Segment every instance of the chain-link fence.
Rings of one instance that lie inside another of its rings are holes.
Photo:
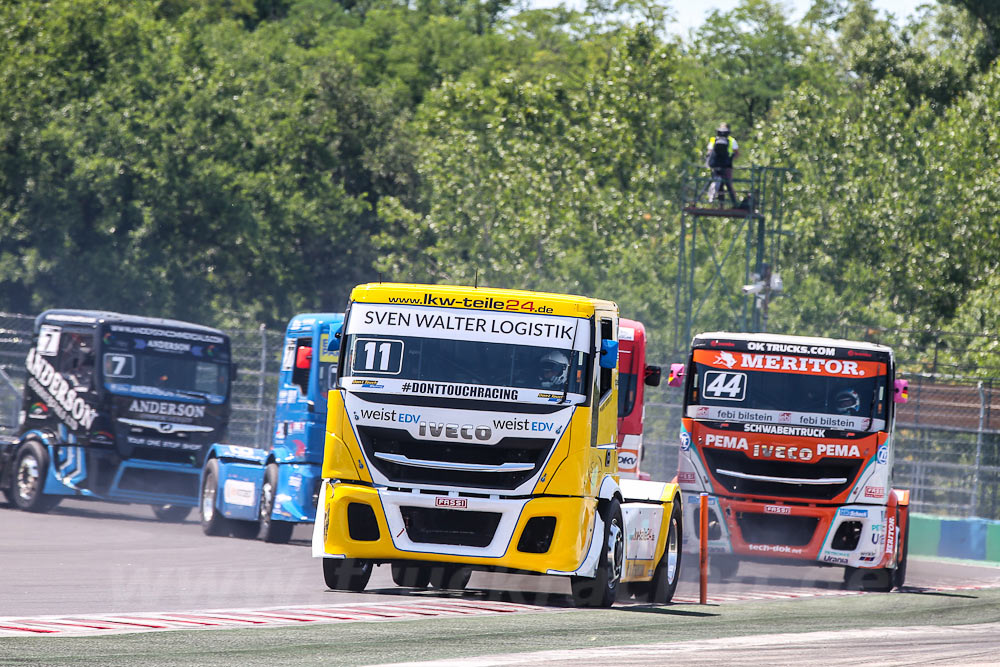
[[[909,403],[898,405],[895,444],[894,486],[911,491],[911,506],[914,511],[932,514],[1000,519],[1000,381],[954,377],[939,379],[932,376],[902,372],[901,377],[910,381]],[[681,417],[681,389],[662,387],[647,394],[643,469],[655,479],[670,479],[676,473],[679,445],[677,436]]]
[[[1000,520],[1000,380],[973,378],[903,370],[902,376],[910,381],[910,402],[898,406],[895,460],[895,486],[911,490],[911,503],[915,511],[954,516],[976,516]],[[230,331],[233,357],[240,371],[233,389],[233,408],[228,441],[267,449],[270,445],[283,331],[256,328]],[[644,459],[641,468],[660,481],[673,478],[677,468],[681,391],[664,385],[647,392]],[[15,432],[25,373],[24,362],[31,340],[33,316],[0,314],[0,435]]]

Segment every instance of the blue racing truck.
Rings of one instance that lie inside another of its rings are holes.
[[[252,539],[260,535],[268,542],[287,543],[296,523],[314,522],[324,448],[328,390],[336,378],[340,342],[336,338],[344,319],[343,314],[298,314],[288,324],[284,341],[276,403],[272,447],[268,450],[229,444],[214,444],[208,454],[202,477],[200,514],[203,530],[208,535],[230,535]]]
[[[180,321],[89,310],[47,310],[35,319],[32,343],[25,362],[27,373],[17,435],[0,440],[0,488],[16,508],[43,513],[69,497],[151,505],[157,518],[181,522],[199,502],[199,477],[209,445],[225,438],[230,414],[230,388],[236,370],[231,361],[229,336],[216,329]]]

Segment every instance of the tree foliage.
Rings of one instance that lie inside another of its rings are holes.
[[[1000,324],[997,143],[992,134],[1000,119],[1000,76],[996,63],[1000,15],[991,1],[949,0],[929,5],[905,24],[880,15],[869,0],[820,0],[796,23],[778,0],[743,0],[685,37],[670,33],[671,5],[657,0],[591,0],[584,9],[528,9],[507,1],[315,0],[24,0],[0,5],[0,81],[0,309],[23,313],[54,306],[107,308],[231,325],[260,321],[278,325],[299,310],[340,310],[352,285],[377,278],[486,284],[584,293],[618,300],[624,314],[644,320],[660,350],[677,323],[681,188],[686,170],[719,120],[729,120],[741,142],[741,163],[793,167],[796,177],[786,190],[779,266],[788,292],[771,306],[770,326],[794,334],[836,334],[849,324],[994,333]],[[729,326],[730,301],[739,306],[739,269],[731,265],[694,327]],[[708,284],[726,229],[720,224],[701,246],[695,280]]]

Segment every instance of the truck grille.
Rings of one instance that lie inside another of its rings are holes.
[[[413,542],[464,546],[484,548],[492,542],[501,518],[501,513],[442,509],[407,506],[402,506],[400,510],[408,536]]]
[[[530,479],[540,470],[554,445],[553,439],[506,438],[494,445],[484,445],[418,440],[404,430],[359,426],[358,431],[361,446],[372,465],[393,482],[492,489],[513,489]]]
[[[798,546],[805,546],[812,540],[818,523],[818,518],[807,516],[798,516],[763,514],[744,512],[737,512],[736,520],[745,542],[755,544]]]
[[[761,460],[753,459],[738,451],[720,450],[704,448],[702,452],[714,479],[730,492],[737,495],[783,497],[816,500],[831,500],[852,486],[861,468],[864,460],[826,457],[814,463]],[[806,483],[794,484],[755,479],[746,479],[726,474],[719,471],[733,471],[752,476],[813,480],[841,478],[847,480],[840,483],[812,484]]]

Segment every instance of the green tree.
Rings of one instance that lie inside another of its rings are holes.
[[[705,113],[712,118],[705,123],[714,127],[718,118],[728,119],[734,127],[746,132],[765,119],[773,103],[806,80],[827,77],[821,66],[822,46],[818,34],[807,40],[807,33],[788,22],[786,9],[776,0],[742,0],[733,10],[726,12],[715,10],[710,12],[704,24],[695,31],[691,49],[699,64],[694,82],[705,103]]]
[[[946,4],[965,9],[978,24],[983,32],[982,46],[979,50],[979,58],[984,70],[996,60],[1000,52],[1000,7],[992,0],[940,0]]]
[[[391,277],[406,280],[465,283],[517,287],[590,294],[618,299],[631,315],[666,324],[673,303],[669,291],[674,269],[667,229],[674,212],[664,200],[664,188],[681,164],[692,129],[688,99],[677,82],[681,56],[673,47],[661,45],[650,31],[640,29],[623,35],[606,68],[594,72],[581,90],[552,75],[532,81],[515,72],[498,73],[488,87],[471,80],[445,84],[429,98],[420,110],[420,134],[428,138],[420,157],[421,196],[415,207],[384,200],[381,215],[393,225],[381,239],[386,254],[378,263]]]

